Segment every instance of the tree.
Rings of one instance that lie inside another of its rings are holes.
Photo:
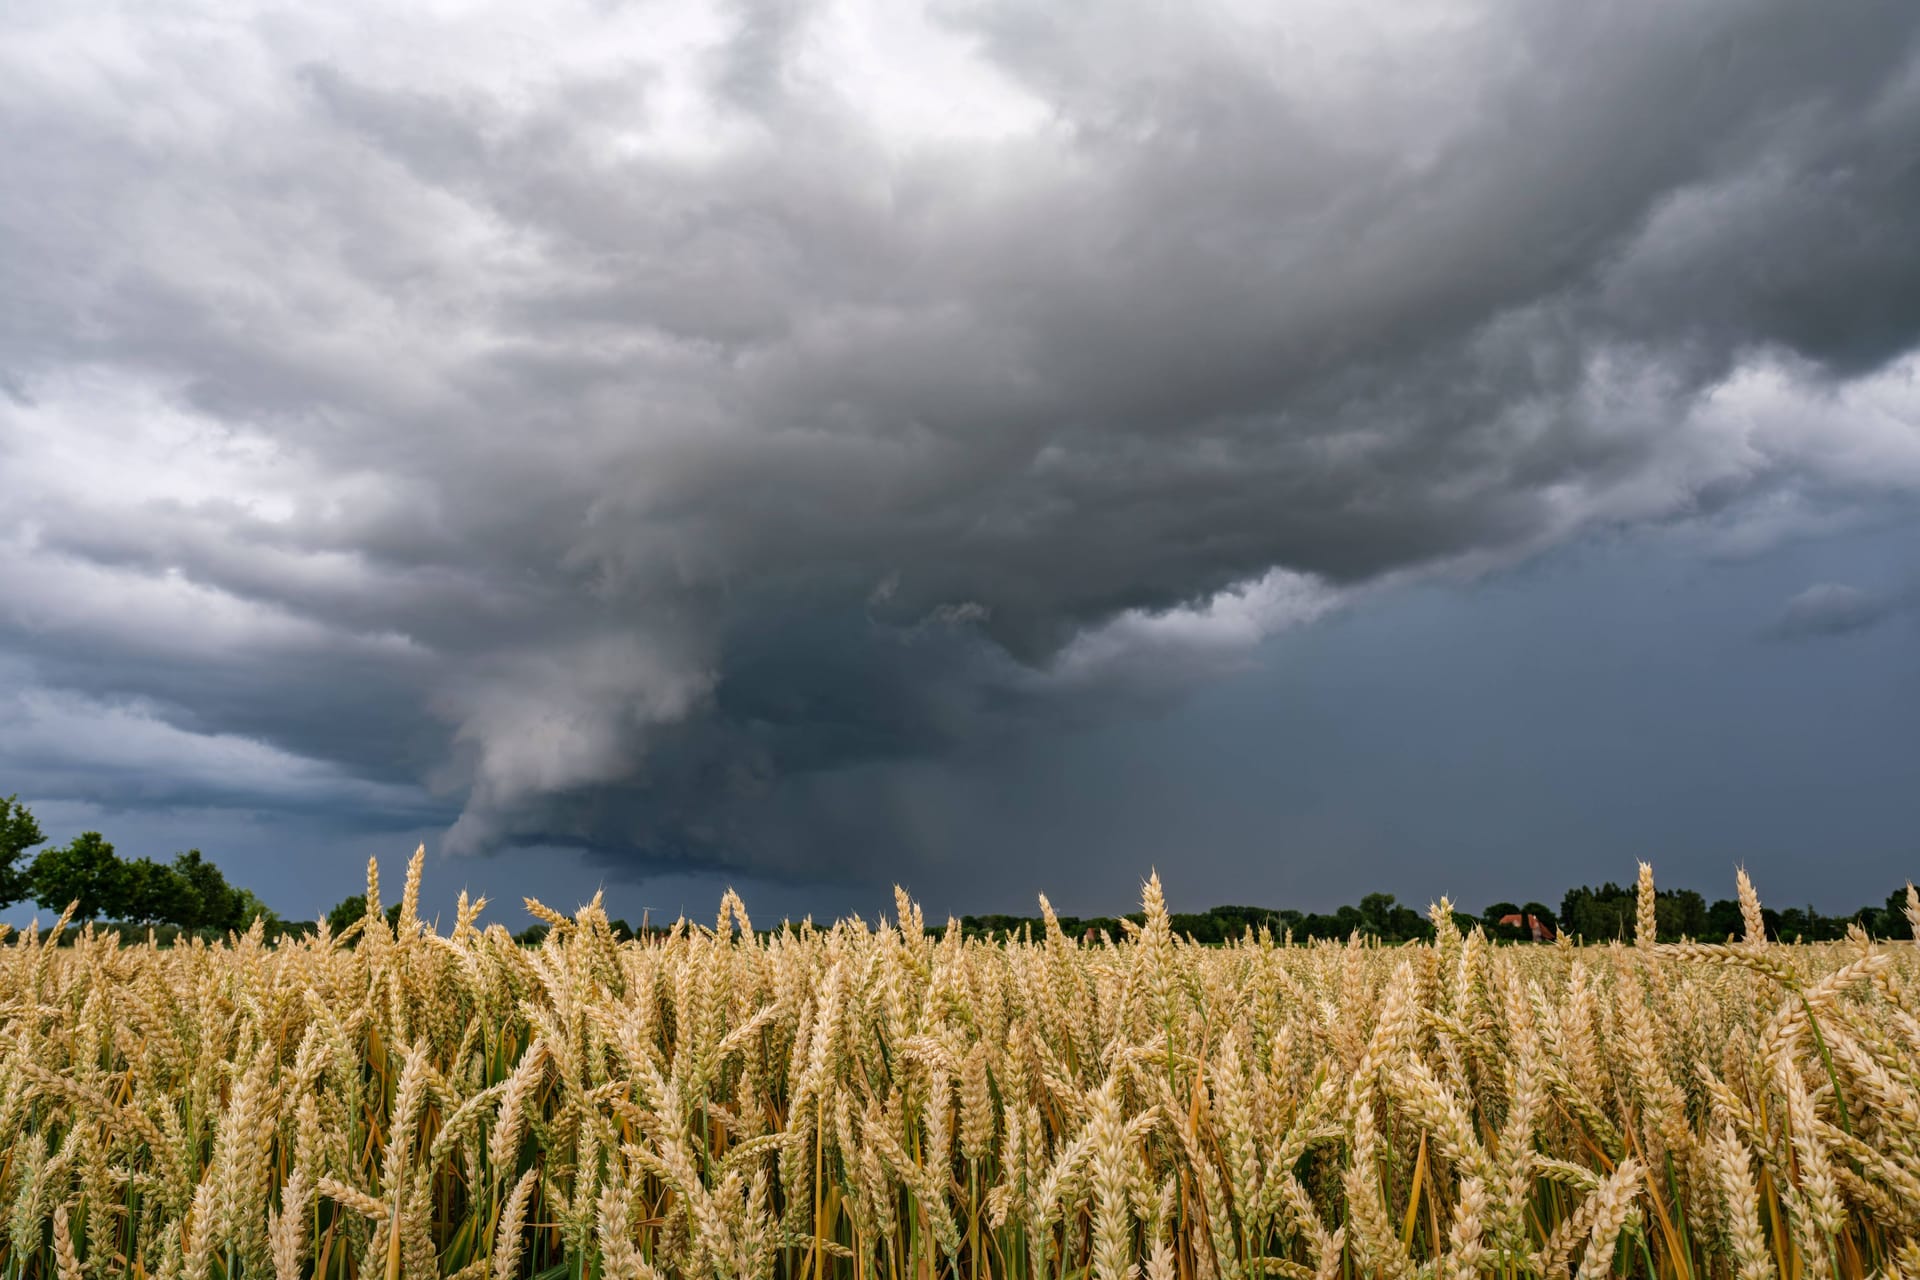
[[[1409,907],[1398,904],[1395,895],[1378,892],[1364,895],[1357,909],[1360,932],[1391,942],[1401,942],[1424,937],[1431,931],[1431,927],[1418,912]]]
[[[242,918],[243,904],[239,892],[229,885],[219,867],[206,860],[197,848],[176,855],[171,870],[179,878],[182,894],[180,912],[175,922],[188,931],[207,929],[223,931],[245,927]]]
[[[1914,937],[1913,929],[1906,915],[1907,899],[1907,887],[1903,885],[1888,895],[1884,910],[1877,913],[1871,930],[1878,936],[1892,940],[1902,940]]]
[[[125,919],[143,924],[167,923],[178,924],[189,909],[189,891],[182,878],[168,865],[144,857],[125,864],[126,883],[121,912]]]
[[[1708,905],[1706,926],[1702,934],[1702,940],[1718,942],[1729,937],[1740,939],[1745,936],[1745,920],[1739,903],[1736,899],[1720,898]]]
[[[1660,938],[1669,941],[1676,941],[1682,937],[1700,938],[1711,936],[1708,909],[1703,896],[1696,890],[1660,890],[1656,895],[1656,927]]]
[[[343,900],[330,910],[326,916],[330,933],[336,936],[361,920],[368,913],[365,894],[354,894]],[[387,908],[385,915],[389,926],[397,928],[401,907],[400,903],[395,903]]]
[[[41,907],[61,912],[71,903],[77,903],[75,918],[85,920],[124,915],[127,886],[127,868],[114,853],[114,848],[99,832],[84,832],[67,845],[50,848],[38,854],[29,871],[34,899]]]
[[[1523,922],[1519,925],[1503,924],[1502,920],[1522,913],[1519,905],[1508,900],[1489,905],[1481,915],[1482,928],[1488,938],[1497,940],[1518,941],[1529,936]]]
[[[354,894],[341,901],[325,914],[330,934],[337,936],[364,917],[366,913],[366,899],[364,894]]]
[[[1610,881],[1597,888],[1583,886],[1569,889],[1564,896],[1560,914],[1560,928],[1593,942],[1633,936],[1636,905],[1635,892]]]
[[[264,919],[269,931],[283,923],[281,917],[248,889],[241,888],[237,892],[237,923],[234,927],[243,929],[250,928],[255,919]]]
[[[0,908],[12,905],[30,896],[29,869],[16,864],[25,851],[44,843],[46,839],[33,814],[12,794],[0,800]]]
[[[1363,933],[1380,938],[1392,937],[1392,915],[1395,902],[1394,895],[1375,891],[1363,897],[1358,908],[1361,918],[1361,929]]]
[[[1583,886],[1568,890],[1563,900],[1559,924],[1561,928],[1591,941],[1634,938],[1637,925],[1637,890],[1608,882],[1597,888]],[[1697,938],[1725,936],[1715,932],[1721,920],[1711,913],[1703,895],[1693,890],[1659,890],[1656,895],[1656,927],[1660,940],[1674,941],[1684,936]]]

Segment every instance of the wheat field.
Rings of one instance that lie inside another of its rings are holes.
[[[1144,888],[1145,927],[1094,946],[1047,933],[993,943],[931,934],[902,894],[895,922],[755,932],[731,893],[714,925],[620,943],[597,902],[569,919],[529,901],[552,930],[539,947],[521,947],[463,897],[446,933],[421,922],[416,854],[394,929],[380,912],[377,869],[369,868],[369,915],[342,936],[158,948],[84,930],[19,936],[0,949],[0,1262],[6,1280],[606,1277],[1032,1277],[1475,1276],[1920,1277],[1920,971],[1911,942],[1769,946],[1743,873],[1749,940],[1712,945],[1655,939],[1651,872],[1642,867],[1640,935],[1633,946],[1492,946],[1437,905],[1434,944],[1293,946],[1268,936],[1203,948],[1171,934],[1157,878]]]

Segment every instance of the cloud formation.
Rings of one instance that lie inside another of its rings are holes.
[[[1900,0],[1815,9],[1786,1],[1592,6],[1472,0],[1440,9],[983,3],[468,6],[55,3],[22,7],[0,52],[0,125],[16,143],[0,205],[0,642],[37,698],[0,743],[10,766],[74,791],[111,786],[36,765],[38,741],[122,714],[204,742],[258,744],[231,784],[266,803],[337,777],[370,806],[443,813],[457,849],[560,840],[621,860],[717,862],[781,874],[836,873],[912,832],[845,784],[868,762],[927,757],[1161,696],[1267,635],[1400,579],[1507,563],[1599,526],[1745,518],[1920,490],[1919,9]]]
[[[1892,597],[1870,593],[1852,585],[1828,582],[1811,586],[1789,598],[1771,633],[1784,639],[1803,639],[1845,635],[1869,629],[1888,619],[1898,610],[1900,602]]]

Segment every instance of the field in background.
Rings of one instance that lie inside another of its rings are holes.
[[[367,916],[343,935],[158,949],[85,934],[70,948],[30,934],[0,949],[0,1266],[6,1280],[606,1277],[1144,1277],[1582,1275],[1845,1277],[1920,1273],[1920,959],[1911,943],[1766,944],[1743,876],[1751,943],[1660,945],[1647,870],[1636,946],[1492,946],[1436,907],[1433,944],[1288,946],[1268,935],[1202,948],[1173,935],[1157,881],[1146,886],[1146,924],[1115,945],[1081,945],[1055,927],[1031,941],[933,940],[904,898],[897,923],[755,933],[730,894],[715,926],[620,944],[596,904],[568,919],[529,903],[552,927],[539,948],[521,947],[464,899],[447,937],[420,923],[417,856],[393,926],[370,873]]]

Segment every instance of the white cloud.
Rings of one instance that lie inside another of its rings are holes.
[[[15,788],[31,795],[82,797],[96,803],[133,807],[200,803],[212,797],[227,807],[275,808],[352,807],[368,815],[419,814],[427,809],[415,788],[359,780],[336,768],[236,734],[196,732],[164,720],[153,706],[139,701],[111,703],[46,689],[26,689],[0,702],[0,755]]]
[[[1196,669],[1215,669],[1244,660],[1261,640],[1291,628],[1306,625],[1351,602],[1357,592],[1339,590],[1309,575],[1275,569],[1255,580],[1219,592],[1201,604],[1158,611],[1130,610],[1098,627],[1081,633],[1061,652],[1053,667],[1053,676],[1071,685],[1122,674],[1137,678],[1156,669],[1164,676],[1190,677]]]

